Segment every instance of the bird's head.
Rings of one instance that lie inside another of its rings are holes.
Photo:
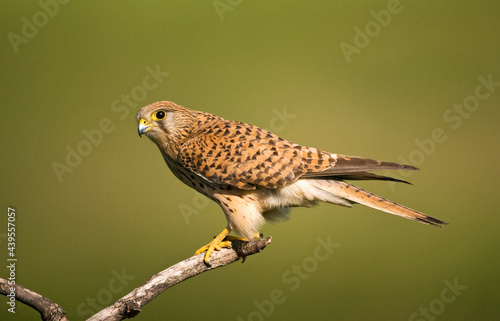
[[[138,123],[138,130],[139,136],[145,135],[158,145],[162,152],[166,152],[174,159],[180,147],[190,136],[193,126],[195,118],[193,111],[189,109],[168,101],[160,101],[143,107],[138,112],[136,116]]]

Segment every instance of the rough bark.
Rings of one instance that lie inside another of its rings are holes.
[[[271,241],[271,236],[265,239],[253,240],[248,242],[236,241],[231,241],[234,246],[230,249],[225,248],[219,251],[215,251],[210,258],[210,265],[206,265],[203,260],[204,253],[189,258],[176,264],[153,276],[144,284],[134,290],[111,305],[100,311],[88,319],[88,321],[121,320],[134,317],[141,312],[141,308],[167,289],[179,283],[204,272],[228,265],[242,258],[244,260],[246,256],[261,252]],[[64,310],[57,304],[39,294],[20,285],[16,284],[14,293],[17,300],[35,309],[40,313],[43,320],[54,321],[67,321]],[[6,279],[0,279],[0,294],[8,296],[11,292],[11,287]]]

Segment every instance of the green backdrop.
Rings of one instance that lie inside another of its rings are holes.
[[[171,100],[186,106],[264,127],[292,141],[333,152],[408,163],[421,168],[420,172],[395,174],[412,182],[414,186],[373,182],[359,183],[362,187],[451,223],[440,230],[360,206],[350,209],[323,204],[313,209],[293,209],[290,222],[266,225],[262,231],[274,240],[263,253],[251,257],[243,264],[237,263],[202,275],[175,286],[144,307],[136,320],[495,320],[499,319],[499,228],[498,167],[500,160],[500,86],[499,1],[250,1],[236,0],[202,1],[44,1],[4,1],[1,16],[1,165],[0,276],[8,278],[7,219],[9,205],[16,210],[16,281],[62,305],[70,320],[81,320],[133,290],[152,275],[188,257],[226,225],[220,208],[200,198],[171,174],[153,143],[138,137],[134,115],[141,106],[160,100]],[[15,315],[8,312],[7,298],[1,297],[0,316],[2,320],[39,320],[35,311],[17,302]],[[334,243],[328,250],[317,249],[321,242]]]

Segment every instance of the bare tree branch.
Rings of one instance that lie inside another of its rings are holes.
[[[176,264],[153,276],[143,285],[137,288],[111,305],[102,310],[91,317],[86,321],[100,321],[107,320],[116,321],[134,317],[141,312],[141,308],[167,289],[187,279],[211,270],[228,265],[242,258],[244,260],[246,256],[261,252],[271,241],[271,236],[265,239],[253,240],[248,242],[236,241],[231,241],[233,246],[231,249],[224,249],[214,252],[210,259],[210,266],[206,265],[203,260],[204,253],[189,258]],[[16,284],[15,286],[15,298],[40,312],[42,319],[50,321],[67,321],[64,310],[57,304],[35,292]],[[6,280],[0,278],[0,293],[7,296],[11,294],[10,286]]]
[[[233,245],[233,249],[224,249],[214,252],[210,259],[210,266],[205,265],[203,258],[204,253],[189,258],[153,276],[143,285],[137,288],[111,305],[97,313],[86,321],[116,321],[133,317],[141,312],[140,308],[151,301],[165,290],[187,279],[207,271],[230,264],[249,255],[261,252],[271,241],[271,237],[264,239],[254,240],[249,242],[231,241]]]
[[[16,300],[17,300],[33,308],[38,311],[41,315],[42,320],[51,321],[66,321],[68,320],[65,315],[66,312],[57,304],[37,293],[18,284],[13,285],[9,285],[7,280],[0,278],[0,293],[4,295],[9,296],[13,293]],[[14,288],[14,291],[11,291],[11,288]]]

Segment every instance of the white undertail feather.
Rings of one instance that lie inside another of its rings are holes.
[[[282,188],[274,190],[261,190],[258,197],[266,220],[282,220],[288,218],[289,207],[304,206],[309,207],[314,205],[319,201],[350,207],[354,203],[358,203],[382,211],[409,219],[416,220],[426,224],[436,225],[444,223],[417,211],[395,203],[355,186],[340,180],[310,179],[302,179]]]
[[[332,180],[328,180],[324,182],[336,195],[349,200],[355,203],[358,203],[382,211],[409,219],[418,221],[425,224],[436,225],[444,223],[425,214],[402,205],[396,203],[386,199],[343,181]]]
[[[266,220],[275,221],[286,220],[291,207],[310,207],[315,205],[320,201],[348,207],[351,207],[352,202],[333,193],[327,186],[323,184],[324,180],[306,179],[308,180],[299,180],[291,184],[284,187],[272,190],[266,189],[258,190],[258,197],[263,214]]]

